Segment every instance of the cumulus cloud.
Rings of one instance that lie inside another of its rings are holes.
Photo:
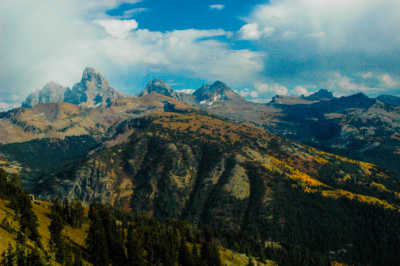
[[[257,23],[250,23],[241,27],[239,31],[239,38],[243,40],[258,40],[265,37],[271,36],[275,30],[273,27],[265,27],[261,28]]]
[[[380,76],[380,79],[384,86],[387,87],[391,88],[396,86],[399,83],[393,79],[389,74],[384,74]]]
[[[255,82],[254,85],[255,89],[257,90],[258,94],[263,95],[287,95],[289,91],[287,87],[281,84],[275,83],[269,83],[259,82]]]
[[[252,99],[253,98],[258,98],[259,96],[258,92],[254,90],[252,90],[248,88],[245,88],[239,91],[236,92],[243,97]]]
[[[163,32],[156,32],[138,28],[138,22],[132,18],[128,20],[111,18],[105,14],[106,10],[117,7],[123,3],[135,3],[139,1],[115,0],[58,0],[41,0],[40,4],[30,0],[1,0],[0,5],[0,51],[1,65],[8,70],[0,72],[0,100],[5,101],[21,101],[26,94],[41,87],[50,80],[54,80],[66,86],[70,86],[79,79],[84,66],[92,66],[103,72],[108,77],[119,77],[112,84],[116,87],[125,86],[124,81],[119,84],[121,72],[126,77],[138,76],[153,72],[161,72],[209,80],[223,80],[232,85],[237,86],[258,78],[264,67],[264,53],[244,49],[236,50],[231,48],[227,42],[219,41],[216,37],[228,37],[232,34],[223,30],[200,30],[192,29]]]
[[[133,32],[125,39],[107,38],[103,40],[98,44],[101,49],[114,64],[121,65],[128,65],[137,68],[149,68],[155,71],[164,71],[172,73],[185,73],[190,76],[193,76],[210,80],[222,80],[232,83],[238,84],[244,81],[255,77],[262,71],[263,67],[262,55],[258,53],[247,50],[231,50],[226,43],[220,42],[209,38],[228,35],[228,32],[221,30],[192,30],[178,30],[164,33],[145,30],[138,30]]]
[[[225,8],[225,5],[221,4],[213,4],[209,6],[210,9],[215,10],[221,10]]]
[[[345,96],[361,92],[365,94],[375,95],[375,96],[383,92],[385,88],[379,87],[369,86],[367,83],[360,81],[353,77],[346,76],[342,74],[338,73],[332,73],[326,85],[328,89],[334,91],[336,96]]]
[[[362,80],[352,79],[356,74],[372,72],[381,75],[382,87],[399,86],[396,82],[392,82],[385,74],[389,74],[392,80],[396,81],[400,76],[400,17],[398,13],[400,6],[400,1],[396,0],[377,1],[373,0],[328,0],[324,1],[316,0],[273,0],[255,7],[252,13],[244,19],[244,24],[238,33],[242,39],[253,40],[258,42],[269,56],[265,66],[265,75],[269,78],[292,88],[299,84],[315,83],[319,86],[326,83],[326,77],[335,72],[348,77],[361,88],[368,88],[379,87],[374,82],[370,83]]]
[[[325,37],[330,39],[327,41],[321,41],[320,46],[330,50],[343,49],[354,49],[354,47],[369,51],[375,51],[389,48],[394,46],[393,37],[398,35],[397,29],[400,24],[400,18],[397,11],[400,7],[400,2],[396,0],[377,1],[375,0],[354,0],[350,1],[342,0],[331,1],[307,0],[274,0],[267,4],[258,6],[253,13],[247,20],[250,23],[257,23],[261,28],[268,27],[272,27],[276,29],[274,38],[281,38],[286,32],[297,33],[300,40],[305,36],[318,37],[317,39]],[[383,43],[384,40],[391,40],[387,43]],[[373,23],[366,23],[366,21],[373,21]],[[351,42],[352,46],[348,46]]]
[[[302,95],[307,96],[311,94],[308,89],[302,86],[296,86],[293,90],[294,95],[296,96],[300,96]]]
[[[119,38],[126,38],[130,31],[137,29],[138,25],[138,24],[135,19],[128,20],[108,19],[105,19],[101,20],[95,20],[94,22],[98,24],[104,28],[107,33],[114,37]]]

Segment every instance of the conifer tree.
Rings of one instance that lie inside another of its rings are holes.
[[[190,266],[194,266],[195,264],[194,260],[193,259],[192,254],[190,253],[188,248],[184,240],[182,240],[181,246],[179,250],[179,264],[181,265]]]
[[[143,256],[144,253],[143,246],[137,234],[134,230],[132,226],[128,226],[127,242],[126,247],[128,256],[127,257],[128,261],[128,265],[135,266],[139,266],[146,265],[145,260]]]
[[[90,208],[89,216],[90,220],[90,225],[86,241],[87,249],[88,247],[89,257],[90,261],[95,265],[102,266],[109,266],[109,248],[105,229],[102,220],[97,212],[97,208],[100,206],[92,205]]]

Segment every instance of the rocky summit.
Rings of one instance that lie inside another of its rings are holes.
[[[98,106],[109,106],[114,101],[120,97],[119,93],[109,85],[108,81],[99,73],[95,69],[91,68],[86,68],[83,73],[81,81],[73,86],[72,89],[66,89],[65,94],[64,101],[69,103],[87,106],[89,107]]]

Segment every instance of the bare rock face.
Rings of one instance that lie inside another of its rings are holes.
[[[34,92],[28,96],[22,105],[24,107],[31,108],[36,105],[43,104],[62,102],[64,101],[64,94],[66,90],[66,88],[54,82],[50,82],[44,86],[41,90]]]
[[[120,97],[119,93],[115,89],[111,87],[106,79],[98,72],[92,68],[86,68],[83,73],[82,78],[80,82],[74,85],[72,89],[66,89],[64,96],[64,101],[69,103],[91,107],[104,106],[108,106]]]

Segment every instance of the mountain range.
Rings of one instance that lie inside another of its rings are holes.
[[[161,80],[152,80],[138,96],[126,96],[113,89],[102,75],[93,69],[86,68],[80,81],[70,89],[50,82],[42,90],[28,96],[22,107],[0,113],[0,158],[21,175],[24,188],[41,199],[48,200],[59,198],[78,199],[84,202],[101,202],[141,216],[151,216],[163,221],[173,218],[195,224],[253,236],[263,240],[299,246],[330,258],[352,264],[364,264],[393,261],[394,248],[399,241],[397,228],[385,225],[396,224],[400,219],[400,182],[398,178],[400,145],[400,110],[395,97],[370,98],[362,93],[339,98],[322,89],[312,95],[299,97],[277,96],[268,104],[249,102],[221,81],[202,86],[191,95],[175,91]],[[379,254],[372,258],[364,254]]]

